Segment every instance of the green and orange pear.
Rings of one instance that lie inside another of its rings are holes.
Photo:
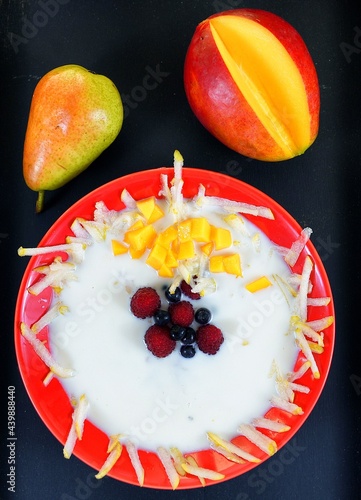
[[[23,173],[27,186],[38,193],[36,212],[42,211],[45,191],[58,189],[86,169],[117,137],[121,129],[123,121],[123,109],[121,97],[114,83],[106,76],[95,74],[79,65],[71,64],[53,69],[40,79],[33,94],[25,138],[23,158]]]

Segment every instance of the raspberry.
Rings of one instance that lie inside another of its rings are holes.
[[[220,347],[224,340],[222,332],[219,328],[213,325],[208,324],[199,327],[197,331],[196,341],[200,350],[205,353],[213,355],[217,353]]]
[[[159,358],[164,358],[172,353],[176,346],[176,341],[170,338],[169,332],[169,328],[164,326],[153,325],[148,328],[145,334],[144,339],[148,349],[155,356]]]
[[[186,327],[190,326],[194,319],[194,311],[193,307],[191,303],[187,301],[181,301],[176,303],[170,304],[169,309],[168,308],[170,314],[171,320],[173,324],[182,326]]]
[[[137,290],[131,299],[130,308],[133,314],[137,317],[142,319],[153,316],[155,312],[159,309],[161,305],[161,301],[157,291],[150,287],[142,287]]]
[[[191,299],[194,300],[199,300],[201,297],[202,296],[198,293],[196,293],[192,292],[192,287],[187,282],[183,280],[180,285],[181,290],[183,293],[185,295]]]

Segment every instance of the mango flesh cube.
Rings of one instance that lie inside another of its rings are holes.
[[[268,287],[272,285],[272,282],[265,276],[261,276],[263,277],[259,278],[252,282],[247,284],[245,288],[252,293],[256,293],[255,292]]]
[[[124,235],[124,239],[123,239],[125,243],[130,244],[130,240],[132,236],[132,232],[139,229],[144,227],[144,225],[143,221],[139,220],[138,220],[126,231]]]
[[[155,239],[157,235],[156,231],[152,225],[148,225],[136,230],[130,231],[127,237],[130,246],[135,250],[139,250],[143,249],[143,252],[147,248],[151,248]]]
[[[161,244],[167,248],[169,248],[170,244],[177,238],[178,234],[177,230],[175,226],[170,226],[162,232],[158,234],[157,241],[157,243]]]
[[[188,240],[179,243],[179,247],[177,256],[178,260],[192,259],[196,255],[195,250],[194,244],[192,240]]]
[[[201,246],[201,250],[205,255],[210,256],[211,252],[212,253],[214,245],[213,242],[209,242]]]
[[[145,250],[145,248],[136,249],[130,246],[128,250],[130,255],[132,258],[133,259],[140,259],[140,257],[144,254]]]
[[[217,273],[224,272],[223,256],[219,255],[215,255],[217,256],[212,256],[209,261],[209,270],[212,272]]]
[[[161,277],[166,278],[172,278],[174,275],[173,270],[165,264],[163,264],[158,271],[158,275]]]
[[[192,219],[191,224],[191,238],[198,242],[209,242],[211,233],[211,227],[208,221],[205,217],[200,217]]]
[[[216,251],[217,250],[221,250],[227,248],[229,248],[232,244],[232,237],[230,231],[227,229],[219,227],[211,226],[211,240],[214,242]]]
[[[167,254],[167,249],[162,246],[158,244],[154,245],[149,254],[146,260],[146,263],[152,267],[157,270],[159,270],[165,262],[165,261]]]
[[[180,242],[189,240],[191,238],[191,234],[192,220],[190,219],[186,219],[178,224],[178,237]]]
[[[155,204],[154,208],[148,220],[148,223],[153,223],[158,220],[164,216],[164,212],[163,211],[159,206],[160,205]]]
[[[128,246],[127,246],[120,242],[116,240],[112,240],[111,242],[112,246],[112,251],[114,256],[124,254],[128,252]]]
[[[238,276],[242,276],[242,274],[241,263],[239,254],[232,254],[223,257],[223,263],[224,269],[227,273],[232,274]]]
[[[169,249],[167,253],[165,261],[165,265],[171,268],[175,268],[178,267],[178,261],[176,257],[171,249]]]
[[[139,211],[143,214],[147,221],[149,221],[149,219],[154,209],[155,205],[155,197],[151,197],[149,198],[137,201],[136,204]]]

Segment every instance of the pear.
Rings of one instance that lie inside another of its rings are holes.
[[[72,64],[56,68],[47,73],[39,80],[32,97],[23,151],[23,174],[27,186],[38,193],[35,212],[39,212],[43,209],[44,191],[58,189],[83,171],[113,142],[120,132],[123,121],[123,107],[121,97],[114,83],[106,76],[95,74],[81,66]]]

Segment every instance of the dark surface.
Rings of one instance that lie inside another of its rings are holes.
[[[361,414],[360,255],[361,90],[361,9],[358,1],[338,0],[298,1],[190,1],[152,0],[138,1],[52,0],[53,13],[44,16],[44,1],[0,0],[1,44],[0,101],[1,141],[0,154],[1,176],[0,244],[1,254],[1,368],[5,367],[5,377],[1,377],[1,407],[4,415],[7,408],[7,387],[13,385],[16,390],[16,493],[7,492],[8,452],[4,419],[1,434],[1,498],[60,500],[73,499],[217,499],[357,499],[360,494],[361,458],[360,454]],[[13,346],[13,316],[18,288],[28,260],[16,256],[19,245],[35,246],[55,220],[79,198],[95,188],[126,173],[171,164],[175,148],[182,152],[186,165],[226,172],[262,190],[288,210],[301,225],[314,228],[313,240],[328,273],[335,299],[337,332],[333,364],[323,393],[310,417],[289,444],[294,460],[286,460],[280,453],[244,476],[204,489],[171,492],[143,489],[106,478],[97,483],[93,478],[94,471],[74,457],[68,461],[63,458],[61,445],[45,427],[31,404],[19,375]],[[204,130],[190,111],[183,89],[182,72],[186,50],[196,25],[210,14],[234,7],[264,8],[282,16],[301,33],[315,62],[319,76],[322,106],[320,132],[316,142],[304,155],[285,163],[268,164],[246,159],[223,146]],[[46,195],[46,210],[40,215],[34,214],[35,194],[26,187],[22,175],[22,147],[32,93],[39,78],[52,68],[69,63],[77,63],[111,78],[124,95],[143,96],[138,102],[131,97],[123,129],[115,143],[85,172],[65,187]],[[162,81],[145,95],[139,89],[148,70],[158,68],[162,73]],[[39,28],[30,27],[35,21]]]

